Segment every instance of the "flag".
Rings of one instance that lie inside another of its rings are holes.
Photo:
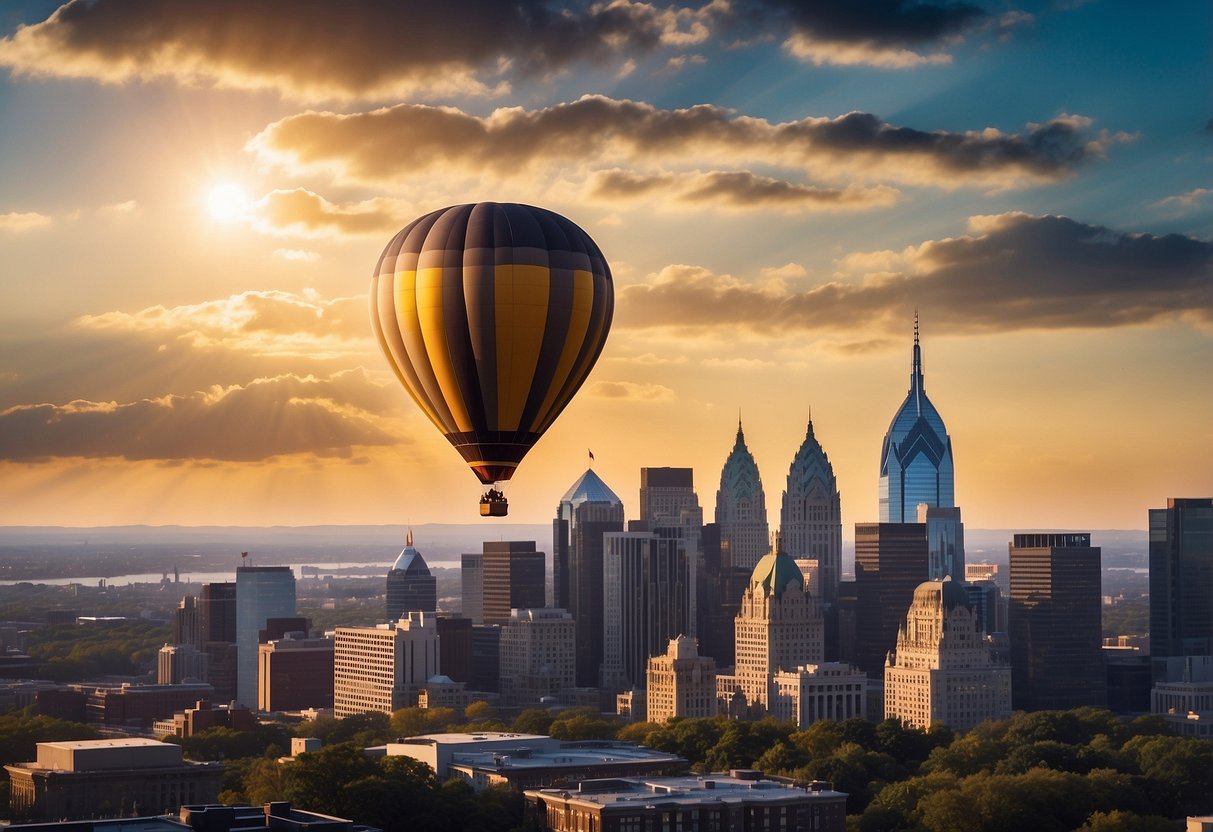
[[[246,552],[242,552],[241,555],[242,559],[246,558],[250,555],[249,554],[246,550]]]
[[[589,460],[593,461],[595,457],[591,450],[587,449]]]

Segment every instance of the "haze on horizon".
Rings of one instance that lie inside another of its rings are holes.
[[[876,519],[880,441],[907,388],[914,309],[921,311],[926,386],[954,441],[957,501],[970,528],[1139,528],[1168,497],[1213,494],[1213,136],[1207,37],[1213,14],[1207,3],[1057,2],[794,3],[789,0],[575,3],[211,3],[206,14],[166,0],[17,0],[0,11],[0,525],[281,525],[476,522],[476,481],[391,376],[371,337],[365,289],[384,243],[417,214],[481,199],[533,203],[566,215],[594,237],[614,270],[617,316],[603,356],[582,391],[522,464],[509,494],[512,522],[545,523],[593,450],[596,470],[636,516],[640,466],[692,466],[707,520],[740,413],[773,513],[809,414],[839,478],[845,526]]]

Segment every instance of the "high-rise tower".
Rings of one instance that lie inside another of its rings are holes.
[[[1167,509],[1149,509],[1149,535],[1150,625],[1151,653],[1153,658],[1213,655],[1213,499],[1173,499],[1168,500]]]
[[[569,489],[561,499],[553,525],[554,534],[553,555],[554,606],[569,611],[575,619],[576,655],[576,686],[596,687],[603,654],[603,539],[604,533],[624,531],[624,508],[622,502],[592,469],[588,469]]]
[[[809,559],[817,561],[820,586],[809,587],[826,606],[835,605],[841,573],[842,534],[840,496],[833,468],[822,446],[815,436],[813,423],[810,417],[805,438],[791,463],[782,500],[780,535],[783,548],[793,558],[799,560]]]
[[[405,549],[401,551],[386,579],[386,621],[390,623],[406,616],[409,611],[435,612],[437,605],[436,579],[432,574],[420,552],[414,547],[412,531],[408,529]]]
[[[716,501],[715,520],[719,528],[722,557],[721,567],[752,569],[759,559],[769,551],[769,527],[763,488],[757,465],[745,442],[740,417],[735,443],[723,467]]]
[[[237,662],[236,695],[238,702],[256,708],[257,698],[259,632],[266,627],[267,619],[293,617],[296,613],[296,587],[294,574],[290,566],[263,566],[259,567],[241,567],[237,568],[236,593],[236,624]]]
[[[954,473],[952,447],[944,422],[925,392],[922,358],[916,313],[910,386],[907,397],[895,415],[885,436],[881,454],[879,492],[880,522],[885,523],[913,523],[917,520],[919,503],[937,507],[954,507]]]

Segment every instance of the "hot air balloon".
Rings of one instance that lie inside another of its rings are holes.
[[[392,239],[379,258],[370,289],[370,313],[374,334],[398,379],[426,415],[459,452],[485,488],[479,511],[486,516],[506,516],[508,507],[502,488],[523,458],[564,409],[589,374],[604,345],[614,310],[612,274],[599,248],[580,227],[552,211],[521,204],[486,202],[453,206],[424,215],[406,226]]]

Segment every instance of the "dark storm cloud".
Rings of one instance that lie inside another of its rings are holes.
[[[531,74],[557,70],[579,62],[595,63],[651,50],[662,42],[686,45],[708,36],[694,11],[619,0],[564,8],[537,0],[462,0],[455,2],[356,0],[317,2],[283,0],[71,0],[40,23],[23,27],[0,43],[0,64],[26,73],[91,78],[113,82],[159,77],[236,87],[276,89],[289,96],[314,100],[489,91],[508,72]]]
[[[0,412],[0,460],[33,461],[57,457],[122,458],[129,460],[179,460],[258,461],[285,454],[310,453],[319,456],[350,456],[356,446],[397,444],[398,440],[375,426],[366,413],[343,403],[345,387],[367,382],[355,374],[340,373],[324,379],[289,375],[255,380],[249,384],[184,395],[170,395],[127,402],[72,401],[61,405],[45,403],[14,406]]]
[[[827,41],[857,43],[868,42],[883,46],[904,46],[935,42],[960,32],[986,18],[986,12],[975,4],[959,2],[917,2],[911,0],[785,0],[744,0],[736,4],[734,21],[773,29],[772,23],[787,22],[797,31]]]
[[[647,174],[615,169],[596,173],[591,177],[589,191],[591,197],[602,200],[630,200],[660,195],[688,205],[715,205],[742,210],[774,209],[792,212],[805,211],[851,211],[890,206],[896,202],[898,191],[884,186],[875,187],[821,188],[758,175],[747,171],[723,171]]]
[[[965,132],[927,131],[887,124],[872,114],[852,113],[835,118],[810,118],[780,123],[744,116],[710,104],[668,111],[643,102],[588,96],[542,109],[502,108],[482,118],[454,108],[406,104],[352,115],[309,111],[273,122],[252,139],[248,147],[265,160],[303,171],[330,168],[346,179],[379,184],[399,182],[401,176],[434,173],[495,174],[502,177],[520,176],[539,167],[570,163],[594,164],[612,160],[645,164],[705,162],[722,166],[761,164],[802,169],[825,178],[850,177],[883,178],[948,187],[964,185],[1012,186],[1028,180],[1053,181],[1069,175],[1076,165],[1101,154],[1116,137],[1091,131],[1088,118],[1063,116],[1013,135],[992,129]]]
[[[972,219],[971,235],[927,242],[904,251],[857,256],[852,264],[870,272],[862,282],[825,284],[803,292],[768,286],[757,287],[737,279],[690,267],[669,267],[649,283],[620,289],[617,322],[622,327],[660,328],[678,320],[677,328],[698,336],[715,325],[757,332],[884,330],[916,306],[930,308],[932,318],[952,332],[989,332],[1031,329],[1106,328],[1178,319],[1213,327],[1213,243],[1185,236],[1122,233],[1062,217],[1006,214]]]

